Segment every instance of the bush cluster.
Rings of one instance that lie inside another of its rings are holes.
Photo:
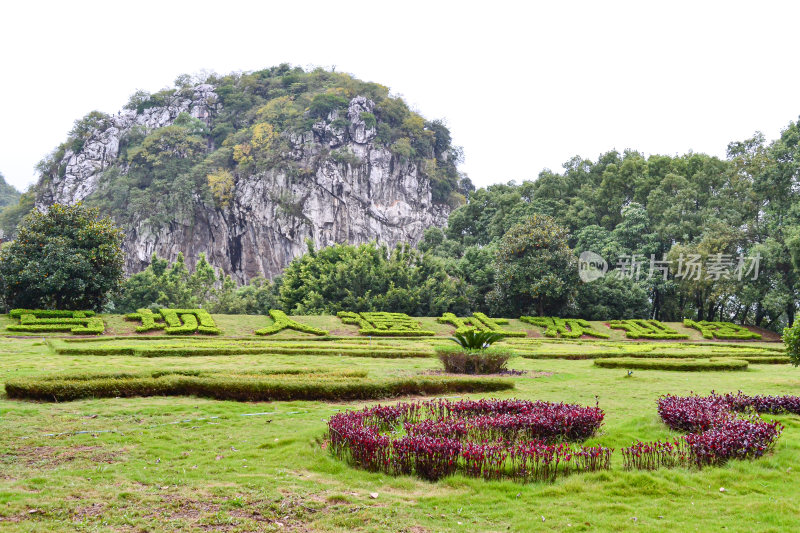
[[[520,320],[537,326],[545,328],[544,335],[548,337],[579,338],[584,335],[593,337],[607,339],[611,335],[595,330],[588,321],[581,319],[565,319],[554,317],[541,317],[521,316]]]
[[[445,313],[436,320],[440,323],[454,325],[457,333],[464,333],[471,330],[491,332],[499,334],[508,337],[527,337],[527,332],[510,331],[504,330],[501,326],[509,323],[508,319],[498,318],[490,318],[486,314],[479,312],[474,312],[471,317],[458,317],[452,313]]]
[[[8,398],[48,401],[69,401],[87,398],[141,397],[148,396],[195,396],[237,401],[289,401],[293,400],[328,401],[379,399],[399,396],[489,392],[513,389],[512,381],[486,378],[462,378],[429,376],[383,379],[368,378],[363,372],[308,372],[304,373],[210,372],[172,370],[144,373],[94,374],[52,376],[14,379],[5,383]]]
[[[494,374],[506,369],[507,362],[512,357],[512,352],[505,348],[492,348],[472,350],[463,348],[459,346],[437,346],[435,350],[437,356],[442,363],[446,372],[464,374]]]
[[[20,320],[19,324],[13,324],[6,327],[9,331],[32,332],[70,332],[77,335],[101,335],[104,331],[104,323],[102,319],[95,316],[93,311],[34,310],[27,309],[14,309],[9,312],[9,316]]]
[[[766,412],[785,412],[800,413],[800,397],[747,396],[740,392],[736,395],[731,394],[719,395],[713,393],[705,397],[694,395],[686,397],[664,395],[658,399],[658,412],[664,423],[672,429],[689,432],[684,436],[667,441],[639,442],[622,449],[625,469],[653,470],[663,467],[686,466],[702,467],[723,464],[731,459],[754,459],[762,456],[773,448],[784,427],[776,421],[765,422],[756,415],[740,418],[736,416],[735,411]]]
[[[274,323],[269,326],[255,331],[254,334],[265,336],[275,334],[283,330],[288,329],[320,336],[328,335],[328,331],[297,322],[289,318],[283,311],[272,309],[268,312]]]
[[[628,338],[638,339],[642,338],[649,339],[685,339],[690,336],[680,333],[657,320],[631,319],[625,320],[610,320],[609,327],[613,329],[620,329],[625,330]]]
[[[686,327],[693,328],[701,332],[702,336],[707,339],[714,338],[728,340],[738,340],[761,339],[762,335],[752,332],[743,326],[737,325],[730,322],[725,322],[695,321],[688,319],[684,319],[683,324]]]
[[[359,313],[342,311],[336,315],[346,324],[359,326],[359,334],[373,336],[394,336],[398,337],[417,336],[434,336],[435,332],[426,330],[422,330],[419,322],[406,314],[402,313],[376,312],[363,312]]]
[[[520,481],[553,480],[560,474],[578,471],[593,471],[609,469],[612,450],[601,446],[587,447],[569,445],[563,441],[580,441],[594,435],[603,422],[604,414],[600,408],[538,401],[481,399],[456,401],[440,400],[405,403],[389,406],[379,406],[337,414],[330,418],[328,425],[332,454],[364,469],[400,475],[415,474],[425,479],[434,480],[460,471],[467,476],[495,479],[508,478]]]

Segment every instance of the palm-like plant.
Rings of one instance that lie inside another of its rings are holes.
[[[463,348],[469,350],[482,350],[487,348],[492,344],[502,339],[504,335],[489,331],[479,331],[471,329],[464,332],[456,332],[453,337],[448,338]]]

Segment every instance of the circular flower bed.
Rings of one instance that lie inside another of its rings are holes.
[[[713,393],[705,397],[695,395],[684,397],[669,395],[662,396],[658,401],[658,412],[665,424],[674,430],[687,431],[687,435],[669,441],[639,442],[622,449],[624,468],[629,469],[641,469],[650,470],[662,467],[685,466],[701,467],[722,464],[731,459],[749,459],[761,457],[773,448],[784,427],[777,421],[764,422],[755,413],[761,412],[781,412],[800,413],[800,398],[795,396],[748,396],[741,393],[720,395]],[[742,418],[736,416],[736,412],[750,412],[749,416]]]
[[[362,468],[394,474],[415,474],[425,479],[434,480],[459,472],[469,476],[491,479],[508,478],[521,481],[552,480],[558,475],[578,471],[608,470],[613,450],[602,446],[589,447],[573,445],[566,441],[582,441],[596,433],[603,421],[604,413],[600,408],[538,401],[481,399],[451,402],[447,400],[420,401],[387,406],[378,406],[333,415],[328,423],[331,450],[338,457]]]

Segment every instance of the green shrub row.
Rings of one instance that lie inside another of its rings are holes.
[[[301,374],[209,373],[163,372],[156,374],[137,374],[65,376],[49,376],[45,378],[26,378],[10,380],[5,384],[7,397],[12,398],[46,401],[69,401],[88,398],[156,396],[195,396],[237,401],[288,401],[297,400],[320,401],[364,400],[413,395],[436,395],[440,394],[490,392],[513,389],[513,381],[483,378],[439,377],[427,376],[389,379],[377,379],[329,374]]]
[[[452,313],[445,313],[436,320],[440,323],[454,325],[456,327],[455,333],[464,333],[471,330],[484,331],[497,333],[506,337],[527,337],[527,332],[521,332],[504,330],[501,326],[509,323],[508,319],[498,318],[491,318],[483,313],[477,312],[470,317],[458,317]]]
[[[56,310],[42,310],[20,309],[13,309],[8,312],[10,317],[18,319],[23,315],[33,315],[39,318],[76,318],[93,317],[96,312],[89,310],[78,311]]]
[[[79,335],[101,335],[104,331],[104,323],[102,319],[94,316],[94,311],[62,311],[30,310],[14,309],[9,315],[19,318],[20,323],[7,326],[8,331],[35,332],[68,332]]]
[[[685,339],[689,337],[687,334],[682,334],[664,324],[657,320],[629,319],[627,320],[613,320],[609,322],[609,327],[613,329],[619,329],[626,330],[626,337],[637,339],[641,338],[652,339]]]
[[[326,336],[329,332],[325,330],[300,323],[289,318],[283,311],[271,309],[268,313],[274,322],[272,325],[255,331],[256,335],[266,336],[275,334],[285,329],[289,329],[305,333],[321,336]]]
[[[375,312],[365,312],[359,313],[343,311],[336,314],[345,324],[358,326],[360,335],[405,337],[410,336],[432,336],[436,334],[432,331],[422,330],[419,322],[408,315],[403,313]]]
[[[752,332],[743,326],[738,325],[728,322],[696,321],[685,319],[682,324],[686,327],[693,328],[701,332],[702,336],[707,339],[740,340],[759,339],[763,338],[760,334]]]
[[[624,357],[642,359],[700,359],[712,357],[717,358],[726,358],[741,359],[764,364],[777,364],[789,362],[789,358],[766,349],[755,348],[751,349],[738,349],[689,352],[684,349],[677,349],[673,352],[665,351],[671,349],[668,345],[653,344],[649,349],[641,350],[618,350],[574,351],[567,352],[555,351],[529,351],[516,347],[512,347],[517,355],[524,358],[535,359],[558,359],[579,360]]]
[[[593,365],[604,368],[614,368],[675,371],[727,371],[746,370],[749,363],[745,360],[729,358],[717,359],[713,358],[705,360],[699,359],[673,359],[669,358],[661,359],[623,358],[609,358],[605,359],[596,359]]]
[[[316,347],[258,346],[239,347],[225,346],[186,346],[182,347],[148,346],[71,346],[55,348],[56,353],[61,355],[124,356],[155,357],[182,357],[205,356],[244,355],[250,354],[281,355],[347,356],[352,357],[387,358],[424,358],[433,356],[432,351],[389,349],[364,347],[350,348],[331,346]]]
[[[608,334],[595,330],[588,321],[581,319],[565,319],[554,317],[541,317],[521,316],[521,321],[545,328],[544,335],[550,337],[579,338],[584,335],[606,339],[611,336]]]

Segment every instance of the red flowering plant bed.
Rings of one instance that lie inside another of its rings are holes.
[[[554,480],[558,475],[581,471],[595,471],[609,468],[612,449],[601,446],[582,446],[571,443],[582,441],[595,434],[603,422],[604,414],[601,408],[539,401],[485,399],[454,401],[440,399],[366,408],[360,411],[350,411],[334,415],[328,422],[330,449],[334,455],[364,469],[398,475],[414,474],[425,479],[434,480],[459,472],[466,476],[524,481]]]
[[[754,459],[762,456],[772,449],[784,428],[778,421],[762,421],[756,413],[800,413],[800,396],[748,396],[740,392],[735,395],[731,394],[719,395],[713,392],[708,396],[693,395],[685,397],[666,395],[658,399],[658,412],[665,424],[675,430],[685,431],[689,434],[667,441],[639,442],[622,449],[624,468],[629,469],[642,469],[651,470],[663,467],[686,466],[702,467],[722,464],[731,459]],[[736,413],[746,413],[743,417]]]

